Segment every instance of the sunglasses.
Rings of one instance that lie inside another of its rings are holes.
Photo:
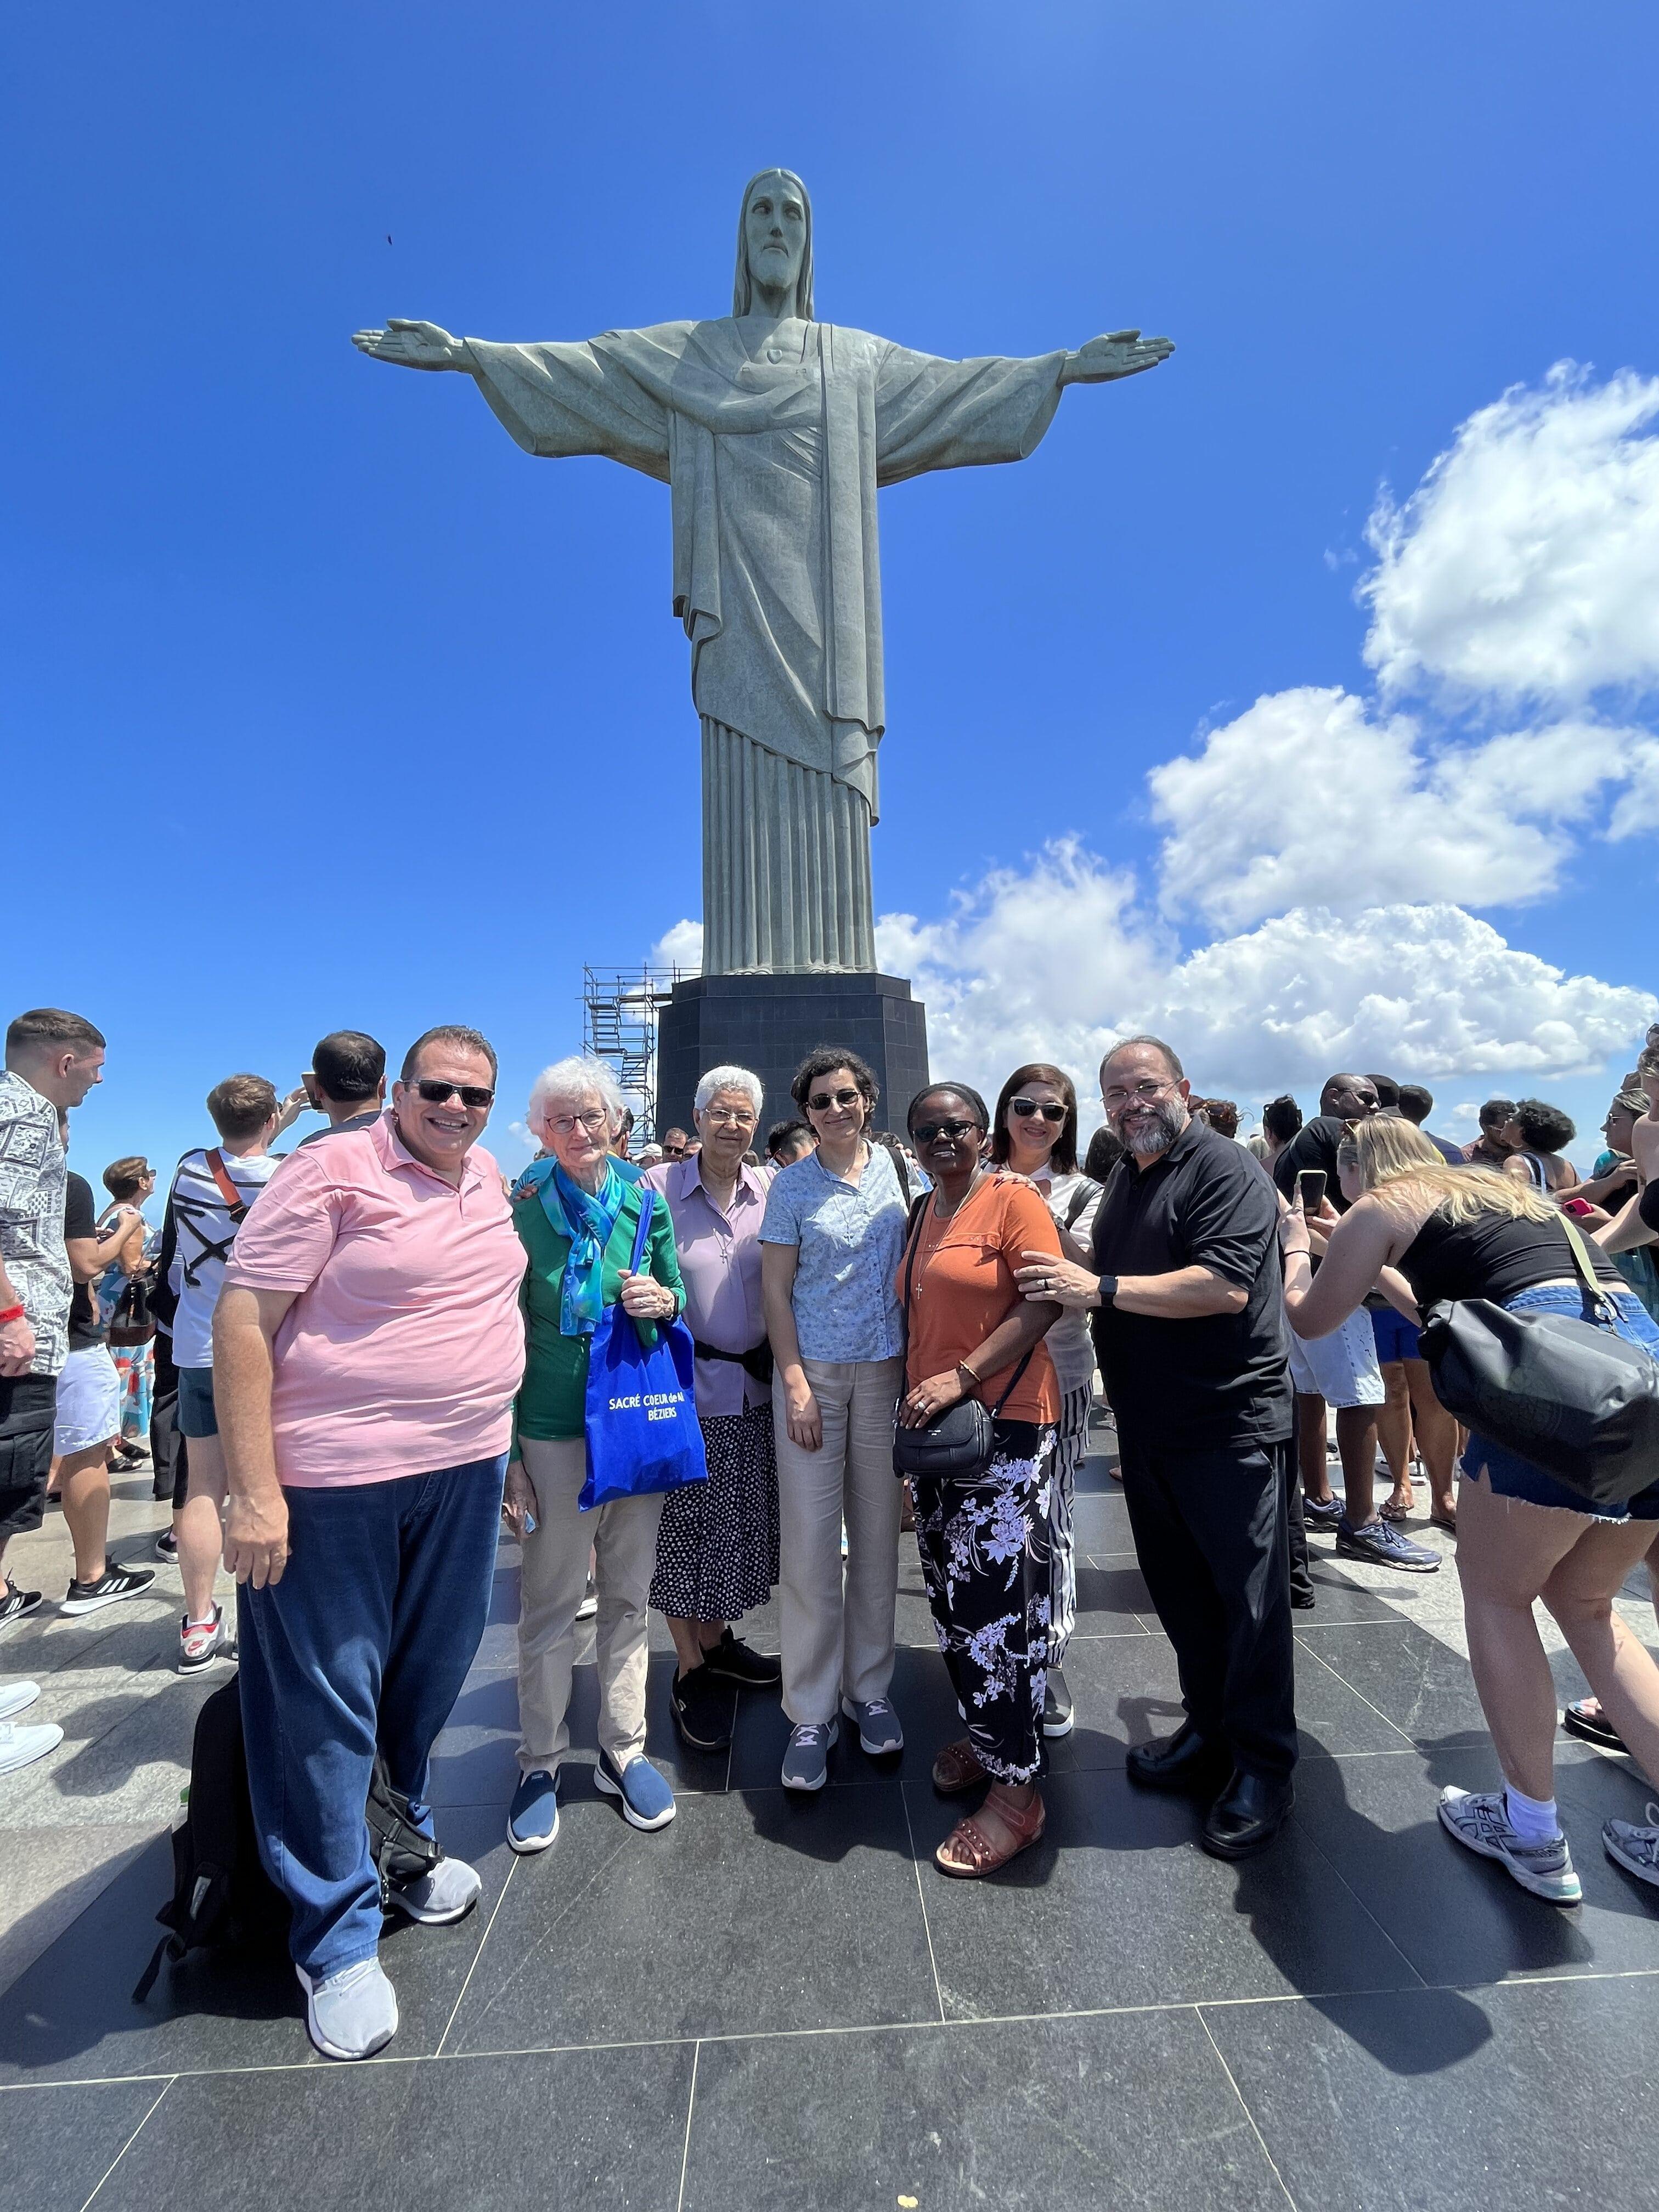
[[[857,1102],[861,1095],[856,1087],[848,1087],[831,1094],[827,1092],[810,1096],[807,1103],[812,1111],[825,1111],[832,1107],[845,1108]]]
[[[495,1096],[495,1089],[483,1086],[456,1084],[436,1079],[421,1079],[413,1086],[424,1102],[436,1105],[445,1104],[453,1097],[459,1097],[463,1105],[471,1109],[486,1109],[493,1104]]]
[[[1025,1120],[1038,1115],[1049,1123],[1060,1125],[1066,1120],[1068,1109],[1063,1103],[1057,1102],[1040,1103],[1021,1096],[1010,1102],[1010,1110],[1014,1116]]]
[[[971,1121],[949,1120],[927,1122],[915,1125],[911,1133],[918,1146],[926,1148],[942,1137],[954,1142],[971,1134],[982,1133],[979,1124]]]

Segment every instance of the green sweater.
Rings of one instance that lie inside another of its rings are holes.
[[[513,1205],[514,1223],[529,1256],[520,1294],[526,1332],[526,1365],[515,1409],[515,1435],[536,1440],[565,1440],[584,1435],[585,1398],[591,1342],[589,1336],[564,1337],[559,1330],[562,1280],[570,1241],[554,1229],[538,1194],[532,1192]],[[606,1307],[617,1301],[632,1252],[641,1213],[641,1188],[629,1183],[603,1261],[602,1295]],[[657,1195],[644,1270],[678,1295],[683,1312],[685,1298],[668,1205],[659,1192]],[[647,1322],[637,1324],[647,1346],[658,1340],[658,1324]]]

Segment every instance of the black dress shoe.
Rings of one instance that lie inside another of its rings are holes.
[[[1130,1748],[1126,1765],[1130,1779],[1146,1787],[1176,1791],[1213,1791],[1230,1772],[1231,1760],[1224,1745],[1204,1738],[1188,1720],[1173,1737]]]
[[[781,1681],[781,1660],[756,1651],[726,1628],[719,1644],[704,1650],[703,1665],[713,1678],[735,1684],[741,1688],[762,1688],[775,1686]]]
[[[1294,1791],[1291,1778],[1255,1776],[1235,1771],[1224,1793],[1209,1810],[1200,1838],[1202,1847],[1212,1856],[1231,1860],[1245,1857],[1264,1848],[1278,1832],[1294,1805]]]

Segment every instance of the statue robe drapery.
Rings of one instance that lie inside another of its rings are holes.
[[[868,829],[878,814],[877,749],[885,724],[876,489],[932,470],[1022,459],[1040,441],[1058,404],[1062,355],[951,362],[916,353],[854,329],[794,320],[764,333],[751,360],[740,324],[730,318],[609,333],[588,342],[514,345],[468,340],[475,375],[492,409],[521,447],[541,457],[605,456],[671,483],[674,605],[692,644],[692,696],[703,727],[705,971],[712,974],[874,968]]]

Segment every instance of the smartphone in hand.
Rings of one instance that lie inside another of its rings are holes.
[[[1300,1170],[1297,1177],[1298,1191],[1304,1212],[1309,1218],[1316,1218],[1323,1203],[1327,1177],[1324,1170]]]

